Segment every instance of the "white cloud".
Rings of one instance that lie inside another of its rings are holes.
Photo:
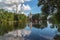
[[[27,1],[32,1],[30,0],[24,0]]]
[[[26,1],[22,0],[0,0],[1,3],[9,4],[20,3],[24,3]]]
[[[6,7],[3,9],[12,10],[12,8],[8,7]]]
[[[29,0],[0,0],[0,2],[2,2],[6,4],[12,4],[16,2],[17,3],[23,3],[27,1],[31,1]]]
[[[30,6],[28,5],[23,5],[23,10],[31,10]]]
[[[0,0],[1,3],[2,0]]]
[[[26,5],[23,4],[22,8],[20,3],[18,6],[18,13],[20,11],[24,12],[23,11],[31,10],[30,6],[28,4]],[[9,7],[5,7],[3,8],[11,11],[14,11],[12,10],[16,11],[16,5],[14,5]]]
[[[21,8],[24,10],[22,11],[31,10],[31,9],[29,5],[25,5],[24,6],[24,2],[28,2],[32,0],[0,0],[0,8],[7,9],[7,10],[11,10],[12,12],[12,10],[16,11],[16,4],[15,6],[14,2],[18,3],[18,11],[21,11]],[[23,4],[21,4],[22,2]],[[22,7],[20,6],[22,5]],[[11,2],[12,2],[12,3],[11,4]]]

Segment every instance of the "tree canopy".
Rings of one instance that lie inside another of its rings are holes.
[[[24,22],[27,21],[27,16],[24,14],[18,14],[11,12],[9,12],[3,9],[0,9],[0,22],[4,22],[11,21],[19,21],[22,22],[20,21]]]
[[[48,14],[53,14],[54,18],[55,21],[59,22],[60,18],[59,19],[60,15],[60,0],[38,0],[38,6],[41,7],[39,6],[43,5],[42,8],[42,12],[47,14],[50,15]]]

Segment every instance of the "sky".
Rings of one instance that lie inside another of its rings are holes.
[[[32,0],[29,2],[25,2],[26,5],[27,3],[30,7],[32,9],[28,12],[32,12],[33,14],[37,13],[41,13],[41,7],[39,7],[37,6],[38,0]]]
[[[27,14],[30,14],[28,13],[32,12],[32,14],[39,13],[41,13],[41,7],[39,7],[37,6],[38,0],[0,0],[0,8],[6,9],[10,11],[16,11],[16,7],[15,2],[18,3],[18,11],[21,11]]]

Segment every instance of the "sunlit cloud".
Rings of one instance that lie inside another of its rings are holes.
[[[6,4],[12,4],[16,2],[17,3],[23,3],[27,1],[31,1],[29,0],[0,0],[0,2],[2,2]]]
[[[31,10],[30,6],[28,5],[23,5],[23,9],[26,10]]]
[[[30,6],[29,5],[25,5],[24,2],[28,2],[32,0],[0,0],[0,8],[7,9],[7,10],[11,10],[12,12],[12,10],[16,11],[16,2],[18,5],[18,10],[19,12],[22,8],[24,10],[22,11],[31,10]],[[22,7],[20,6],[23,5]],[[22,3],[24,4],[21,4]]]

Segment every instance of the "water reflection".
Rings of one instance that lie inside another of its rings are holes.
[[[21,30],[17,30],[9,32],[8,33],[4,35],[4,39],[7,40],[11,40],[13,37],[13,39],[16,38],[15,40],[16,40],[23,39],[21,40],[26,39],[23,37],[29,36],[31,32],[32,31],[23,29]],[[18,38],[19,39],[17,39],[17,38]]]
[[[31,22],[27,25],[29,25],[31,31],[32,27],[32,22]]]
[[[26,27],[26,23],[21,23],[15,22],[12,24],[6,23],[0,24],[0,35],[2,35],[9,32],[10,31],[18,29],[24,29]]]
[[[55,21],[51,22],[53,21],[49,21],[49,22],[51,25],[52,23],[51,28],[55,28],[56,26],[57,30],[56,33],[54,37],[54,40],[60,40],[60,24],[56,23],[53,22]]]
[[[43,28],[47,27],[47,21],[41,20],[41,22],[34,24],[36,23],[33,23],[33,27],[35,27],[39,29],[39,28],[43,29]]]
[[[60,35],[55,35],[54,40],[60,40]]]
[[[2,39],[4,39],[4,40],[19,40],[20,39],[20,40],[60,40],[60,25],[59,24],[56,24],[52,22],[46,21],[46,20],[41,20],[41,22],[37,23],[30,22],[26,24],[26,23],[23,22],[23,23],[18,23],[18,22],[12,24],[5,23],[5,24],[0,24],[0,35],[3,35],[3,38]],[[4,35],[3,34],[4,34]]]

